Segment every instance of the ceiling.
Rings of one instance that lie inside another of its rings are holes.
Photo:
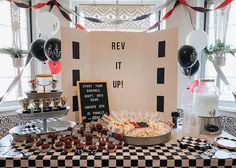
[[[165,0],[71,0],[76,4],[117,4],[118,1],[118,4],[129,4],[142,5],[146,4],[145,5],[149,4],[150,5],[159,5],[165,2]]]

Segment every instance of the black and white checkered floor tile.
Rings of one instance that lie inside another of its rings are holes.
[[[188,149],[183,149],[179,148],[177,144],[171,145],[162,145],[146,147],[128,146],[124,146],[123,149],[119,149],[114,153],[100,152],[96,152],[95,155],[91,155],[85,152],[80,155],[73,153],[75,152],[68,153],[56,152],[53,150],[47,153],[41,153],[32,149],[28,149],[24,146],[19,146],[17,149],[22,152],[32,154],[25,158],[16,157],[12,158],[0,158],[0,167],[79,167],[143,167],[206,167],[236,167],[236,159],[210,159],[211,156],[206,156],[207,152],[203,154],[199,154],[198,152],[189,151]]]

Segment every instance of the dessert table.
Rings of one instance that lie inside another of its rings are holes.
[[[236,167],[236,151],[231,151],[214,147],[205,151],[190,150],[186,149],[181,149],[178,144],[176,139],[179,138],[180,134],[178,129],[174,129],[172,132],[172,137],[170,141],[164,144],[153,146],[149,146],[143,147],[139,146],[125,145],[122,149],[118,149],[113,153],[108,153],[107,151],[99,152],[92,154],[85,152],[81,154],[77,154],[73,152],[68,153],[51,151],[46,153],[40,153],[39,151],[28,148],[23,145],[15,145],[13,148],[10,143],[11,135],[6,136],[0,140],[0,167],[37,167],[37,168],[44,167],[67,167],[65,168],[74,167],[187,167],[223,167]],[[236,138],[225,132],[223,132],[220,136],[231,138]],[[205,136],[209,141],[214,140],[209,136]],[[219,153],[217,156],[214,154]]]

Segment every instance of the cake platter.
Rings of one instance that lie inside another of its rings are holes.
[[[22,109],[17,110],[16,112],[21,119],[27,120],[42,119],[55,118],[59,118],[65,116],[69,111],[70,107],[68,106],[66,106],[66,109],[54,111],[49,111],[45,112],[45,111],[34,113],[35,112],[27,113],[23,113]]]
[[[26,124],[14,127],[9,130],[9,132],[13,137],[16,142],[20,142],[24,141],[27,136],[33,134],[31,133],[39,134],[44,133],[43,127],[43,123],[41,122],[36,122],[34,123]],[[59,119],[49,119],[48,124],[47,122],[48,130],[46,131],[51,132],[55,132],[65,130],[69,127],[73,127],[77,124],[75,122],[71,121],[67,121]]]
[[[125,144],[129,145],[144,146],[154,145],[161,144],[167,142],[171,139],[171,126],[169,124],[160,121],[159,124],[160,134],[158,136],[148,137],[140,137],[124,136],[124,138]]]

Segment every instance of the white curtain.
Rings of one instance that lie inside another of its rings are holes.
[[[220,42],[225,42],[227,30],[229,18],[230,9],[231,5],[227,5],[227,6],[221,9],[217,10],[214,11],[214,27],[215,41],[218,40],[222,41]],[[225,65],[226,57],[222,54],[220,53],[216,55],[215,54],[214,59],[215,62],[218,66],[220,70],[221,68],[221,67]],[[219,73],[217,75],[216,81],[216,85],[219,89],[221,84]],[[222,0],[215,0],[214,3],[214,7],[218,6],[221,2],[222,4]]]
[[[128,20],[136,18],[135,17],[150,13],[152,11],[153,7],[154,6],[141,5],[143,6],[133,5],[119,5],[117,8],[117,5],[80,5],[78,6],[77,6],[79,11],[81,11],[80,14],[84,16],[96,18],[101,20],[105,23],[95,23],[90,21],[84,20],[84,22],[86,30],[91,31],[133,31],[138,32],[147,30],[150,26],[150,17],[147,18],[139,21],[130,21],[120,24],[109,24],[109,22],[117,18],[124,20]]]
[[[21,25],[20,18],[20,7],[19,9],[16,5],[12,4],[10,5],[11,11],[11,25],[13,38],[12,41],[12,47],[15,48],[21,49],[21,40],[20,23]],[[22,87],[21,79],[20,79],[17,86],[18,87],[17,90],[18,94],[17,95],[18,97],[22,97],[23,96]],[[20,68],[16,68],[17,72],[17,76],[20,72]]]
[[[219,39],[220,40],[222,41],[220,42],[225,42],[225,41],[227,30],[229,18],[229,16],[231,5],[229,5],[224,8],[217,10],[214,11],[214,22],[215,36],[215,40]],[[219,5],[221,2],[222,4],[222,0],[215,0],[214,5],[215,7]]]

